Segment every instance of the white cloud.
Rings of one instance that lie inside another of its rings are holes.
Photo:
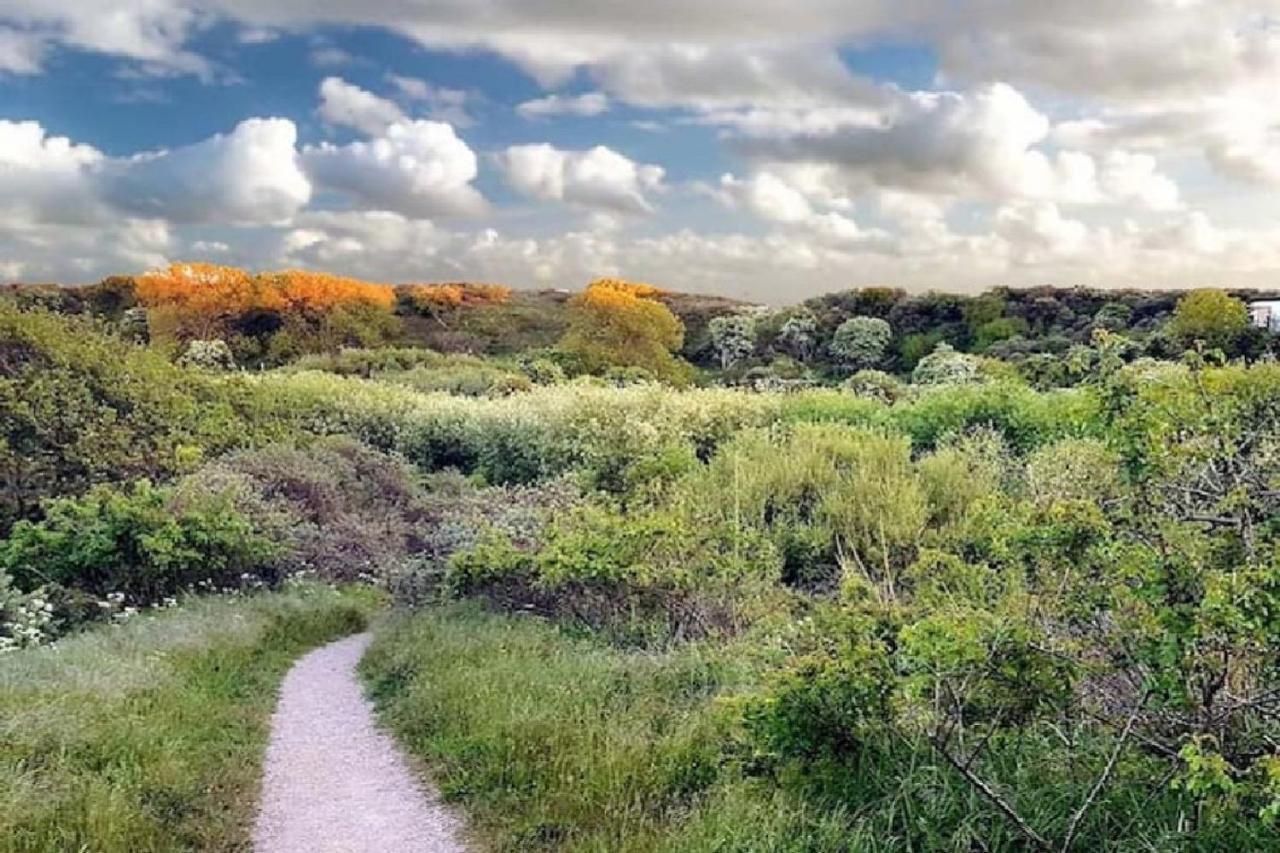
[[[0,0],[0,24],[8,23],[10,31],[19,30],[27,34],[27,60],[39,64],[40,56],[29,53],[32,39],[55,41],[77,49],[117,56],[136,61],[144,66],[208,77],[214,68],[208,60],[186,49],[188,39],[201,23],[202,14],[189,4],[178,0],[78,0],[74,3],[49,3],[42,0]]]
[[[784,163],[828,170],[829,185],[849,196],[878,187],[941,195],[972,195],[989,200],[1032,199],[1079,204],[1130,203],[1161,210],[1179,205],[1177,185],[1158,171],[1153,157],[1120,151],[1110,155],[1100,164],[1089,154],[1073,151],[1046,152],[1042,146],[1049,139],[1052,122],[1013,87],[995,83],[968,94],[953,92],[919,92],[902,96],[879,125],[836,125],[820,130],[805,128],[795,133],[771,125],[764,135],[746,137],[738,143],[745,153],[764,163]]]
[[[745,181],[730,174],[723,175],[719,185],[731,201],[747,208],[756,215],[768,221],[787,223],[807,221],[814,213],[810,203],[802,193],[772,173],[763,170]]]
[[[368,207],[399,212],[410,216],[473,215],[483,212],[486,207],[484,199],[471,183],[477,177],[478,167],[476,155],[449,124],[424,120],[396,121],[376,138],[340,146],[324,143],[302,149],[302,163],[316,185],[342,193]]]
[[[583,151],[560,150],[548,144],[513,145],[497,158],[510,185],[519,192],[532,198],[562,202],[586,208],[600,208],[621,213],[648,213],[654,210],[648,195],[662,188],[663,170],[660,166],[640,164],[605,146],[599,146]]]
[[[299,211],[311,199],[311,185],[299,165],[296,151],[297,131],[292,121],[280,118],[254,118],[243,121],[232,131],[186,147],[141,154],[104,163],[98,178],[104,198],[115,208],[142,217],[163,219],[173,222],[239,224],[271,223],[286,220]]]
[[[589,92],[575,96],[564,96],[556,94],[523,102],[516,107],[516,111],[523,117],[529,119],[561,115],[592,116],[600,115],[608,110],[609,104],[607,96],[600,92]]]
[[[383,132],[392,124],[405,118],[404,113],[397,104],[337,77],[326,77],[319,86],[320,105],[316,110],[322,120],[330,125],[351,127],[369,136],[375,136]]]
[[[105,159],[103,154],[93,147],[75,143],[64,137],[50,136],[39,123],[32,121],[16,122],[0,120],[0,221],[11,227],[35,223],[68,223],[92,221],[97,213],[90,170]]]

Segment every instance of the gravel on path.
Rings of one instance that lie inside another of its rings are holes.
[[[254,850],[261,853],[464,853],[461,824],[419,780],[392,739],[376,726],[371,704],[365,697],[354,670],[372,636],[366,632],[330,644],[303,656],[286,677],[272,722],[272,731],[265,762],[261,804],[254,835]]]

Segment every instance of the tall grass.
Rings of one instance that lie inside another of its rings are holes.
[[[371,607],[367,599],[318,587],[242,598],[193,599],[176,610],[137,617],[122,626],[106,626],[43,648],[0,655],[0,852],[92,851],[96,853],[193,850],[225,851],[246,849],[276,686],[298,653],[311,646],[362,628]]]
[[[541,850],[646,853],[650,851],[833,851],[890,849],[874,840],[870,829],[839,807],[808,805],[795,792],[744,776],[732,731],[734,694],[751,683],[767,650],[689,645],[664,653],[624,650],[569,635],[540,619],[501,617],[462,605],[393,619],[376,640],[361,666],[384,717],[410,751],[428,762],[445,797],[463,804],[476,831],[497,851]]]
[[[785,643],[744,638],[729,644],[688,644],[658,652],[614,647],[531,617],[499,616],[462,604],[395,617],[384,625],[361,666],[382,715],[410,752],[425,760],[446,798],[463,806],[481,838],[497,851],[561,851],[601,853],[833,853],[1022,851],[1026,841],[1000,818],[985,799],[933,755],[927,742],[907,736],[866,744],[852,761],[787,762],[757,751],[740,727],[756,689],[785,650]],[[1126,762],[1114,784],[1103,790],[1074,850],[1139,851],[1161,850],[1272,849],[1273,836],[1255,823],[1222,823],[1187,834],[1187,800],[1164,784],[1151,785],[1151,767]],[[1065,762],[1053,743],[1063,735],[1050,727],[996,744],[982,767],[1033,824],[1057,831],[1089,790],[1109,744],[1082,736],[1075,759]]]

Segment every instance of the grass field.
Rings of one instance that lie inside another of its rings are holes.
[[[324,587],[306,587],[291,591],[233,598],[193,599],[170,611],[135,617],[125,625],[103,627],[61,640],[57,645],[0,656],[0,851],[92,851],[96,853],[193,850],[226,851],[246,849],[275,689],[296,656],[304,649],[363,628],[373,605],[368,596],[334,592]]]
[[[727,714],[720,712],[738,688],[751,680],[754,662],[735,658],[735,649],[688,647],[665,653],[621,650],[569,635],[540,620],[502,617],[461,606],[396,618],[376,640],[362,666],[383,716],[409,750],[430,765],[445,796],[462,805],[476,830],[498,850],[639,851],[668,850],[837,851],[857,842],[860,830],[837,811],[810,809],[798,798],[743,777],[726,735]]]

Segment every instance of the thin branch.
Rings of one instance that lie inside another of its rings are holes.
[[[1011,805],[984,781],[963,764],[940,743],[936,737],[930,737],[930,742],[943,758],[973,787],[998,809],[1037,850],[1048,851],[1053,849],[1049,842],[1032,828]]]
[[[1068,853],[1075,839],[1083,819],[1112,775],[1120,755],[1149,696],[1148,691],[1134,707],[1116,744],[1110,755],[1102,773],[1098,778],[1084,801],[1072,816],[1062,847],[1062,853]]]

